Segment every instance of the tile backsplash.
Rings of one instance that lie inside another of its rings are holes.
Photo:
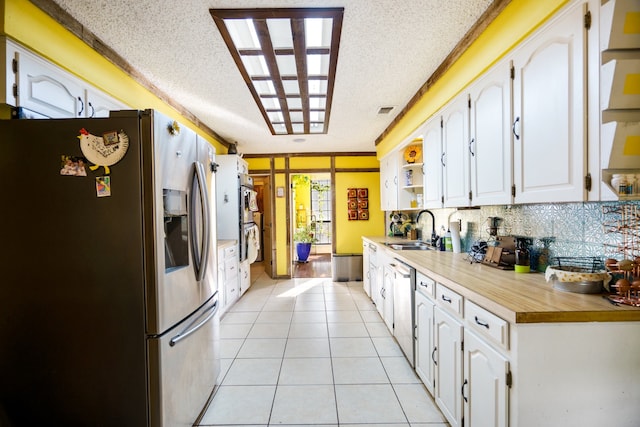
[[[461,221],[461,247],[467,252],[474,242],[480,240],[490,241],[488,217],[498,217],[498,235],[512,235],[533,237],[534,247],[542,247],[541,238],[553,237],[553,241],[549,245],[551,256],[576,256],[621,257],[614,252],[623,242],[622,234],[605,231],[604,223],[615,223],[620,219],[614,212],[628,205],[636,214],[640,214],[640,201],[628,202],[595,202],[494,206],[487,206],[472,210],[436,209],[431,210],[435,217],[436,230],[439,234],[450,221]],[[425,227],[430,234],[431,216],[422,214],[418,228]],[[633,244],[635,251],[631,255],[640,257],[640,243],[637,238]],[[631,232],[637,237],[640,233],[637,226],[640,219],[636,216]],[[405,214],[415,220],[417,212],[405,212]]]

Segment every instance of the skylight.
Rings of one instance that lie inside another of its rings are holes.
[[[343,12],[343,8],[283,8],[279,9],[210,9],[211,14],[226,44],[269,128],[273,135],[327,133],[330,114]]]

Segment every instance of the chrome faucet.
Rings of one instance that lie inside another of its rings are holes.
[[[437,241],[438,237],[436,234],[435,227],[435,219],[434,214],[430,211],[426,209],[420,211],[417,215],[416,220],[416,224],[420,224],[419,223],[420,218],[423,213],[427,213],[431,216],[432,220],[432,225],[431,242],[430,242],[432,246],[435,246]],[[424,238],[424,234],[423,232],[422,238],[423,242],[425,240]]]

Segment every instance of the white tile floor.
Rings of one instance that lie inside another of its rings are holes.
[[[448,424],[410,366],[369,299],[362,289],[362,282],[333,282],[329,279],[297,279],[282,281],[271,280],[260,268],[252,271],[253,284],[249,290],[223,317],[221,323],[221,344],[222,370],[217,391],[199,426],[272,426],[276,425],[301,426],[417,426],[444,427]]]

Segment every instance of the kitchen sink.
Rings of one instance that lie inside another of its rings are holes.
[[[385,245],[393,249],[398,250],[433,250],[433,247],[423,242],[411,241],[413,242],[386,242]]]

